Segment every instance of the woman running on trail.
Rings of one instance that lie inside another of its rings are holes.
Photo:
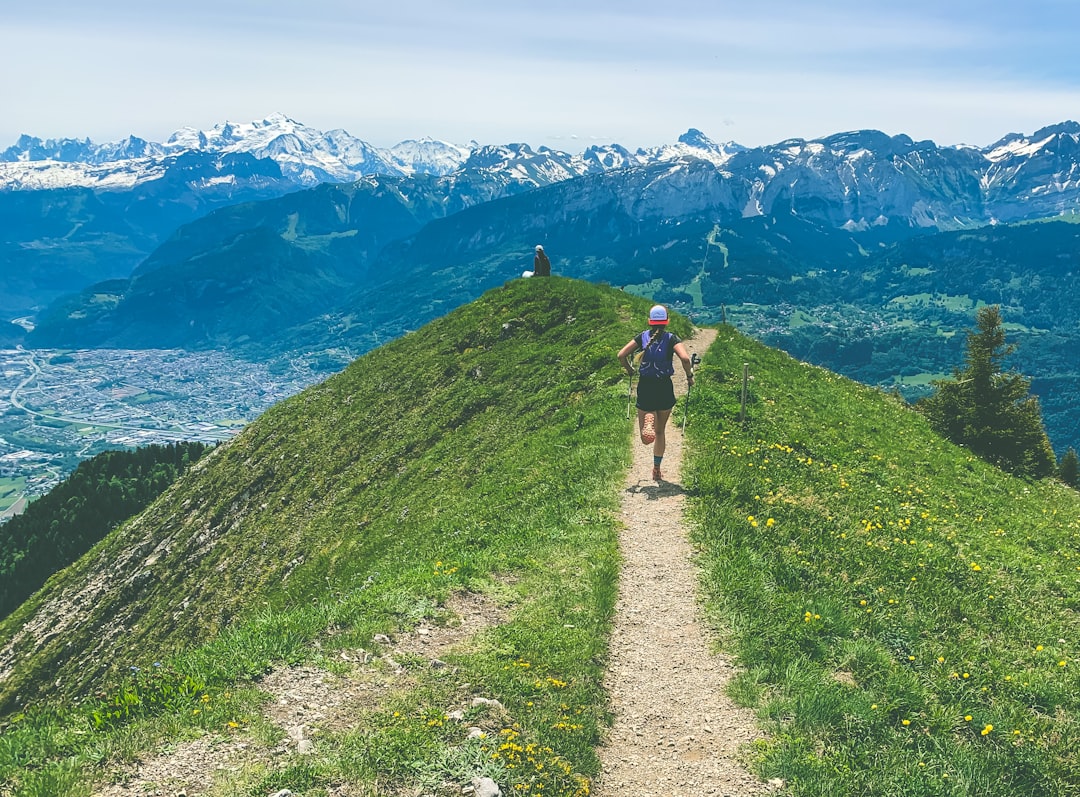
[[[655,305],[650,309],[648,323],[650,327],[628,342],[618,353],[618,358],[626,372],[633,375],[632,355],[638,349],[642,349],[636,402],[640,438],[643,444],[653,444],[653,480],[662,480],[661,465],[666,446],[665,429],[676,401],[672,379],[674,372],[673,355],[677,355],[681,361],[689,385],[693,385],[694,378],[692,361],[679,337],[665,328],[668,322],[668,314],[664,305]]]

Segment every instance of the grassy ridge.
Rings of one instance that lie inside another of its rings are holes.
[[[757,709],[772,738],[758,750],[761,773],[785,779],[793,795],[1080,795],[1080,495],[1054,482],[1034,483],[1011,478],[935,436],[919,416],[891,397],[797,362],[723,327],[696,388],[689,458],[695,536],[702,549],[710,606],[747,669],[734,688],[740,698]],[[746,427],[739,423],[743,363],[751,376]]]
[[[438,671],[420,660],[408,673],[414,687],[359,721],[355,731],[321,739],[319,756],[298,761],[292,775],[273,779],[275,787],[315,796],[331,782],[413,785],[465,777],[474,758],[508,783],[543,783],[551,793],[574,794],[597,769],[594,748],[606,709],[600,678],[617,575],[615,512],[629,454],[624,381],[613,355],[639,328],[649,302],[608,289],[553,277],[512,283],[361,359],[344,372],[271,409],[227,446],[222,446],[134,521],[124,526],[0,626],[0,639],[10,640],[23,624],[43,615],[64,589],[69,594],[113,561],[116,589],[86,601],[86,621],[65,634],[70,647],[22,645],[22,661],[2,687],[10,709],[14,693],[27,694],[44,674],[84,707],[62,704],[56,717],[31,710],[0,735],[0,782],[18,783],[19,794],[78,793],[64,778],[86,781],[85,767],[134,755],[155,740],[202,732],[255,732],[259,695],[242,684],[280,662],[333,662],[336,649],[371,648],[372,636],[445,619],[444,604],[453,593],[486,593],[510,615]],[[461,690],[500,700],[508,712],[500,734],[467,743],[461,726],[444,718],[462,696]],[[272,782],[248,772],[254,795]]]
[[[259,677],[274,665],[303,662],[340,669],[339,650],[372,649],[372,636],[448,621],[446,606],[458,595],[482,595],[507,617],[435,666],[418,655],[385,700],[357,714],[354,728],[319,735],[316,754],[251,765],[216,786],[213,795],[264,795],[281,789],[319,797],[346,783],[361,795],[416,789],[438,795],[484,773],[512,792],[583,795],[598,766],[595,748],[608,713],[601,679],[617,575],[616,508],[629,456],[626,386],[613,354],[639,327],[649,302],[601,287],[555,278],[514,282],[361,359],[343,373],[277,406],[199,464],[139,517],[119,529],[0,626],[0,643],[17,638],[21,628],[72,612],[81,621],[56,642],[15,644],[19,662],[0,686],[8,707],[46,683],[52,696],[8,717],[0,737],[0,795],[82,795],[108,765],[199,734],[272,746],[282,733],[261,719]],[[1079,650],[1080,498],[1060,485],[1014,480],[942,440],[900,401],[763,347],[725,327],[699,372],[686,455],[693,527],[711,612],[745,667],[733,690],[756,709],[770,735],[756,750],[759,769],[797,795],[1080,795]],[[743,362],[751,374],[746,428],[737,421]],[[81,600],[72,597],[107,567],[111,588]],[[470,707],[473,695],[499,699],[506,712]],[[468,724],[483,726],[486,737],[466,738]]]

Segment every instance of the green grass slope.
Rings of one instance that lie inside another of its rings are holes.
[[[616,512],[632,442],[624,381],[613,354],[638,328],[649,302],[606,288],[556,278],[513,282],[359,360],[346,371],[273,408],[231,442],[204,458],[146,511],[119,529],[0,624],[0,795],[86,795],[106,767],[198,735],[257,746],[279,739],[260,717],[260,675],[285,662],[341,667],[340,652],[372,647],[373,635],[446,622],[455,599],[472,595],[496,605],[503,619],[446,656],[446,668],[417,657],[387,699],[358,713],[352,726],[320,735],[316,754],[251,765],[214,787],[213,795],[268,794],[286,788],[299,795],[408,793],[455,794],[477,774],[491,775],[508,792],[584,797],[599,767],[595,749],[609,714],[601,678],[617,581]],[[1080,795],[1080,617],[1080,495],[1058,484],[1017,481],[940,439],[900,400],[799,362],[724,327],[702,364],[692,398],[685,482],[708,610],[744,669],[732,688],[737,698],[756,709],[769,736],[753,750],[760,775],[782,778],[791,795]],[[464,724],[448,716],[475,695],[498,699],[506,710],[498,716],[470,707]],[[745,424],[739,418],[744,362],[749,372]],[[474,721],[491,733],[468,739],[464,726]]]
[[[281,662],[336,661],[335,650],[371,647],[373,636],[440,621],[453,595],[481,594],[503,607],[507,617],[442,671],[417,662],[414,692],[330,743],[328,757],[298,765],[295,777],[274,780],[276,787],[314,795],[329,782],[413,784],[452,775],[471,756],[506,774],[511,762],[492,757],[505,736],[475,741],[463,753],[464,730],[442,721],[446,707],[466,693],[498,698],[509,713],[505,730],[533,753],[535,771],[510,773],[551,793],[574,793],[598,767],[593,750],[606,707],[599,681],[616,581],[616,509],[630,455],[625,381],[614,354],[639,328],[649,303],[615,290],[560,278],[513,281],[419,330],[364,356],[343,372],[270,409],[233,441],[205,457],[143,513],[117,530],[0,624],[0,700],[9,720],[0,739],[0,781],[18,794],[78,794],[101,762],[132,757],[159,738],[250,728],[259,696],[242,685]]]
[[[703,569],[710,611],[730,631],[729,644],[747,668],[734,688],[737,697],[756,708],[771,739],[757,748],[762,775],[783,778],[793,795],[1077,795],[1080,786],[1080,494],[1052,481],[1032,483],[1007,476],[933,434],[920,416],[892,397],[797,361],[722,327],[695,388],[689,459],[694,533],[703,553]],[[745,424],[740,422],[744,362],[749,374]]]

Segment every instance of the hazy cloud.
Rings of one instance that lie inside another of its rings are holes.
[[[1037,127],[1080,116],[1080,68],[1071,55],[1080,9],[1063,0],[1040,0],[1007,8],[985,3],[912,1],[902,5],[855,0],[762,0],[758,3],[553,0],[525,7],[499,2],[362,3],[315,0],[300,4],[266,0],[193,0],[182,5],[108,0],[95,4],[64,0],[5,9],[0,65],[8,77],[0,95],[0,147],[24,133],[43,137],[88,136],[100,142],[134,134],[159,141],[181,126],[208,127],[227,120],[250,121],[278,111],[323,130],[340,127],[379,146],[426,135],[459,142],[475,139],[484,143],[616,140],[632,148],[670,141],[693,125],[714,138],[755,145],[858,128],[875,128],[939,142],[987,144],[1009,131],[1030,132]]]

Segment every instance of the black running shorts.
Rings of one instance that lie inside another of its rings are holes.
[[[677,404],[671,377],[642,377],[639,381],[637,395],[636,407],[640,410],[647,411],[670,410]]]

